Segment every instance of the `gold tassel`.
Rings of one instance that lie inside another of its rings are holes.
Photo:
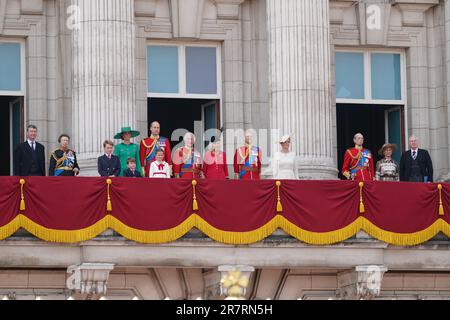
[[[110,186],[112,182],[111,178],[106,180],[107,186],[107,211],[110,212],[112,211],[112,205],[110,197]]]
[[[365,211],[365,207],[363,201],[362,193],[362,189],[364,185],[364,183],[363,182],[359,182],[360,194],[360,200],[359,211],[360,213],[364,213]]]
[[[443,188],[442,184],[438,184],[439,196],[439,215],[442,216],[444,215],[444,210],[442,200],[442,188]]]
[[[196,180],[192,180],[193,192],[193,209],[194,211],[198,210],[198,203],[197,203],[195,187],[197,185],[197,181]]]
[[[280,187],[281,183],[280,181],[276,181],[277,191],[277,212],[282,212],[283,210],[282,205],[280,199]]]
[[[24,196],[23,187],[25,183],[25,180],[24,179],[20,179],[20,182],[19,180],[21,187],[21,196],[20,207],[20,211],[25,211],[26,207],[25,205]]]

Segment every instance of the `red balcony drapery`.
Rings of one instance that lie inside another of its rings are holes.
[[[281,228],[293,237],[310,244],[331,244],[346,240],[360,230],[364,230],[377,239],[396,245],[414,245],[427,241],[440,231],[450,238],[450,184],[439,184],[443,189],[439,192],[438,183],[367,182],[361,187],[354,181],[302,181],[282,180],[279,187],[280,207],[277,212],[277,186],[275,180],[248,181],[227,181],[199,180],[194,187],[190,180],[112,178],[109,190],[111,210],[107,211],[108,193],[107,179],[98,177],[0,177],[0,239],[5,239],[22,227],[42,240],[58,242],[77,242],[91,239],[108,228],[113,229],[128,239],[144,243],[159,243],[175,241],[195,226],[216,241],[233,244],[243,244],[257,242],[268,236],[277,228]],[[193,209],[194,189],[198,210]],[[20,178],[24,181],[21,192]]]

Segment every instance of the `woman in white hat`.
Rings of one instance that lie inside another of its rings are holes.
[[[298,180],[298,170],[296,160],[296,154],[290,151],[291,136],[292,134],[284,135],[279,141],[281,148],[280,152],[275,152],[272,161],[272,171],[273,179],[293,179]]]

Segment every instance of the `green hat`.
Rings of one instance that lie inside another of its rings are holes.
[[[140,135],[140,132],[138,131],[132,130],[131,127],[122,127],[120,132],[115,135],[114,138],[117,139],[122,139],[122,134],[127,132],[131,132],[131,137],[136,137]]]

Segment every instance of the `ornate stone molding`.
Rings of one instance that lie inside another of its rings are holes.
[[[43,14],[44,10],[43,0],[21,0],[21,14],[28,15],[39,15]]]
[[[74,292],[73,296],[78,300],[96,300],[105,295],[107,290],[107,284],[110,272],[114,268],[114,264],[102,263],[84,263],[80,265],[73,265],[68,267],[67,273],[71,274],[66,281],[66,287]]]
[[[216,5],[217,9],[217,18],[220,19],[227,19],[234,20],[239,19],[239,13],[240,5],[246,0],[212,0],[212,2]]]
[[[135,11],[135,16],[138,17],[155,17],[156,8],[156,4],[157,0],[135,0],[135,5],[134,3]]]
[[[420,3],[409,1],[401,1],[397,0],[394,5],[401,11],[402,17],[402,25],[412,27],[421,27],[425,26],[425,12],[440,2],[437,0],[428,1],[424,1]]]
[[[338,283],[340,298],[344,300],[368,300],[372,299],[380,294],[383,276],[387,269],[385,266],[371,265],[366,266],[356,266],[354,270],[345,271],[338,274]]]
[[[197,39],[200,38],[200,30],[203,16],[204,0],[170,0],[170,9],[172,24],[172,30],[174,38],[193,38]],[[186,12],[195,12],[195,14],[186,14]]]

